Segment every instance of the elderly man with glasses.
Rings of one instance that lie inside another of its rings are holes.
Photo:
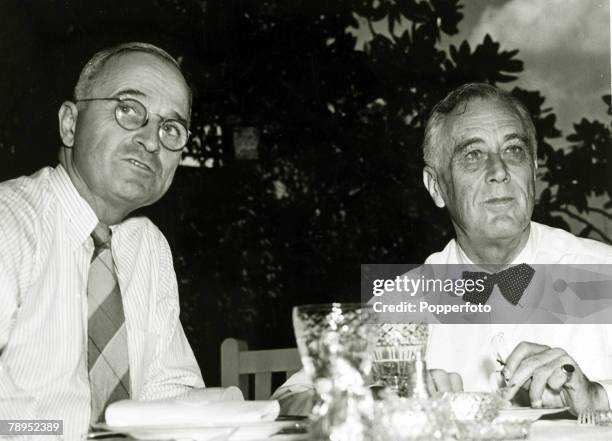
[[[161,232],[146,217],[128,217],[132,211],[160,200],[170,186],[189,135],[191,93],[175,59],[157,47],[142,43],[128,43],[96,53],[81,72],[72,101],[63,102],[59,111],[59,130],[62,141],[58,166],[0,184],[0,348],[0,419],[63,419],[65,439],[77,439],[93,423],[101,420],[106,405],[123,398],[147,400],[185,395],[194,387],[203,387],[202,376],[180,323],[177,284],[169,246]]]

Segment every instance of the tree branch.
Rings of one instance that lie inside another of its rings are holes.
[[[597,213],[598,213],[611,220],[612,220],[612,213],[610,213],[602,209],[594,207],[587,207],[587,211],[591,211]]]
[[[596,233],[600,235],[603,240],[607,243],[612,243],[612,238],[606,235],[602,230],[598,228],[590,222],[579,215],[572,212],[566,208],[559,208],[553,211],[559,211],[574,219],[579,221],[583,223]]]
[[[369,18],[366,19],[368,26],[368,27],[372,35],[372,39],[373,38],[378,35],[376,31],[374,30],[371,19]]]
[[[390,36],[392,41],[397,44],[398,42],[398,38],[395,34],[395,24],[393,24],[393,17],[390,16],[390,13],[387,17],[387,24],[388,32]]]

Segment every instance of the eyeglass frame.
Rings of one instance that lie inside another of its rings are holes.
[[[187,128],[185,124],[179,120],[174,118],[164,118],[158,114],[154,114],[161,118],[159,123],[157,136],[160,143],[166,150],[176,153],[182,151],[187,144],[191,135],[191,131]],[[160,133],[163,124],[169,121],[176,122],[184,127],[187,133],[186,140],[184,144],[178,149],[172,149],[166,146],[163,142]],[[118,103],[126,101],[133,101],[141,105],[145,112],[145,118],[141,126],[133,129],[127,128],[121,124],[117,115],[117,105],[115,108],[113,113],[117,124],[125,130],[131,131],[135,131],[147,125],[149,121],[149,117],[150,113],[147,107],[140,101],[134,98],[106,97],[107,98],[98,97],[94,98],[74,99],[75,103],[81,102],[104,101],[114,101]]]

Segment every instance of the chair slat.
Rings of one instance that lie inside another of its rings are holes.
[[[254,387],[255,399],[262,400],[268,399],[272,392],[271,388],[272,372],[286,372],[288,377],[302,368],[301,362],[297,348],[286,348],[282,349],[249,351],[246,342],[237,339],[229,338],[224,340],[221,346],[221,383],[223,387],[232,386],[238,386],[242,391],[245,399],[252,399],[249,393],[249,374],[254,374]]]
[[[255,373],[255,400],[268,400],[272,392],[271,389],[271,373],[260,373]]]
[[[273,372],[284,372],[288,370],[299,370],[301,367],[301,362],[296,348],[288,349],[265,350],[249,351],[244,351],[240,353],[240,369],[241,373]]]

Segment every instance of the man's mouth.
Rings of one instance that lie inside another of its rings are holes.
[[[144,163],[132,158],[127,159],[127,161],[136,167],[137,167],[145,171],[150,172],[152,173],[153,171],[151,167]]]
[[[502,205],[510,203],[514,201],[514,197],[495,197],[497,198],[492,198],[485,200],[485,203],[491,205]]]

